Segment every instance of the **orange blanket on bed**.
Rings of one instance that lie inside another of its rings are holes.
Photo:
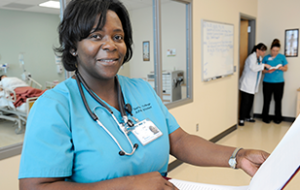
[[[19,88],[15,88],[15,90],[14,90],[16,94],[16,101],[14,102],[14,106],[17,107],[21,105],[22,103],[26,102],[26,99],[32,97],[38,97],[42,95],[47,89],[46,90],[42,90],[31,87],[17,87]]]

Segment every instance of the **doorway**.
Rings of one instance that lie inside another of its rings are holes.
[[[240,78],[243,72],[245,61],[250,54],[255,44],[256,26],[256,18],[243,14],[240,13],[240,25],[239,54],[239,63],[238,67],[239,77]],[[238,120],[239,118],[239,114],[241,98],[241,94],[238,88]],[[253,114],[253,106],[251,112],[252,116]]]

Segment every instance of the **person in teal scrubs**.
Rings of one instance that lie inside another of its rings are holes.
[[[284,55],[279,53],[280,49],[280,42],[278,39],[274,39],[271,46],[271,54],[265,56],[262,62],[265,64],[269,64],[269,65],[274,68],[268,69],[263,70],[264,75],[263,82],[263,97],[264,101],[263,103],[262,118],[263,122],[268,123],[270,123],[271,119],[269,115],[269,110],[270,104],[272,97],[272,95],[274,95],[275,105],[275,113],[273,121],[278,124],[281,123],[282,119],[281,107],[282,107],[281,103],[283,95],[284,89],[284,72],[286,72],[288,68],[288,63],[285,56]]]
[[[57,85],[54,89],[48,90],[35,102],[28,119],[21,159],[19,175],[21,190],[42,189],[84,190],[103,189],[177,189],[173,184],[165,179],[170,154],[183,161],[198,166],[212,166],[240,168],[252,177],[269,154],[264,151],[223,146],[212,143],[200,137],[188,134],[181,128],[149,84],[141,79],[131,79],[117,74],[122,64],[129,61],[132,55],[132,32],[128,13],[123,4],[116,0],[73,0],[67,6],[64,13],[63,20],[59,27],[59,32],[61,47],[57,49],[62,54],[62,61],[66,70],[77,72],[74,76]],[[230,160],[231,154],[235,157]],[[126,113],[124,118],[124,109]]]

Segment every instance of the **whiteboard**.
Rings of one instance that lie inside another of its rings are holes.
[[[202,20],[202,81],[209,81],[215,79],[221,78],[225,76],[230,75],[234,73],[234,59],[233,61],[234,53],[233,49],[234,45],[234,27],[232,24],[228,24],[215,22],[204,20]]]

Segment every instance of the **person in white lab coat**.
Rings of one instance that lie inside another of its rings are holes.
[[[254,46],[254,47],[251,53],[247,58],[245,62],[243,73],[241,77],[239,82],[240,82],[239,88],[241,92],[241,101],[239,115],[239,124],[240,126],[244,126],[244,122],[247,121],[251,122],[255,122],[255,120],[250,116],[250,112],[252,108],[253,105],[254,95],[257,91],[258,93],[258,88],[261,77],[261,72],[266,66],[266,68],[270,68],[271,66],[267,64],[261,64],[262,58],[264,56],[267,49],[267,46],[262,43],[257,44],[259,45]]]

